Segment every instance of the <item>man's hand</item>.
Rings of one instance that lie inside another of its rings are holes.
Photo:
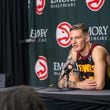
[[[88,90],[92,90],[96,89],[96,87],[97,85],[95,80],[87,79],[86,80],[78,82],[77,84],[77,88]]]
[[[78,82],[79,80],[79,78],[77,74],[72,72],[70,72],[69,77],[69,81]]]

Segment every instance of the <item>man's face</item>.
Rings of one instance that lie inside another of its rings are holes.
[[[82,30],[80,29],[78,30],[72,30],[70,33],[70,35],[71,43],[75,51],[80,51],[84,50],[85,47],[87,42],[89,41],[89,38],[87,34],[83,34]]]

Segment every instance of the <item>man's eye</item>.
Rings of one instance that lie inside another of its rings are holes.
[[[70,40],[73,40],[72,36],[71,38],[70,36]]]

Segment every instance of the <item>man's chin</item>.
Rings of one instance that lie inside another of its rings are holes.
[[[78,52],[80,50],[74,49],[75,52]]]
[[[74,51],[80,51],[80,49],[76,48],[73,47]]]

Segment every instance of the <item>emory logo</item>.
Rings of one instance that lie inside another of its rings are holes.
[[[45,80],[48,76],[48,72],[47,63],[47,59],[43,56],[39,56],[37,61],[35,65],[35,70],[37,77],[38,75],[39,80]]]
[[[70,24],[67,22],[63,22],[59,24],[58,25],[56,31],[56,37],[58,45],[65,48],[65,47],[69,47],[71,45],[70,38],[69,37],[71,24]]]
[[[104,4],[105,0],[86,0],[87,7],[91,10],[93,11],[97,11],[101,9]]]
[[[45,0],[36,0],[36,14],[41,15],[43,12],[45,5]]]

